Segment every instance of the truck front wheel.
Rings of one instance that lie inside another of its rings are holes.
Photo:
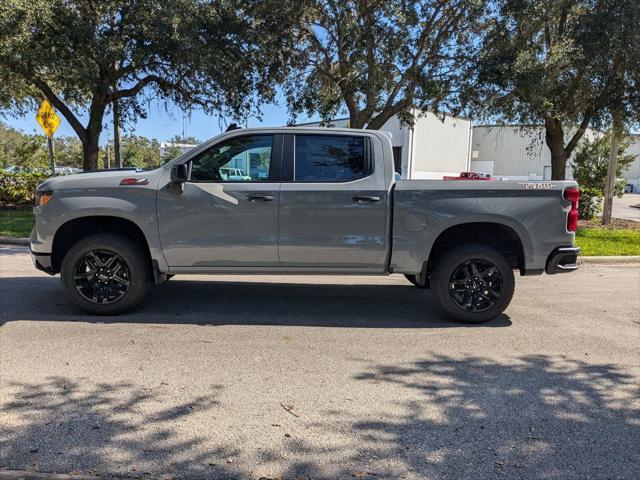
[[[142,301],[150,284],[151,274],[146,255],[138,244],[124,237],[111,234],[97,234],[84,238],[73,245],[65,256],[61,268],[61,280],[67,299],[75,306],[88,313],[98,315],[116,315],[131,310]]]
[[[515,288],[515,280],[512,269],[504,256],[498,251],[488,246],[477,244],[469,244],[455,247],[438,259],[432,272],[431,281],[431,288],[435,300],[448,315],[457,320],[466,323],[482,323],[496,317],[506,309],[512,298]]]

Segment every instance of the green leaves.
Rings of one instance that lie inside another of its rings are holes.
[[[611,131],[604,135],[585,141],[577,152],[572,163],[574,177],[579,184],[582,193],[579,205],[579,214],[581,219],[591,219],[601,211],[602,199],[604,197],[611,144]],[[616,177],[620,177],[634,160],[635,155],[623,155],[629,145],[629,138],[624,138],[620,143],[616,167]],[[621,198],[626,182],[622,180],[615,183],[615,195]]]
[[[107,106],[115,100],[121,101],[122,118],[127,122],[146,114],[147,100],[170,102],[183,109],[198,107],[208,112],[218,112],[236,119],[244,119],[251,113],[258,113],[262,101],[274,99],[276,83],[284,78],[288,57],[286,49],[289,28],[294,18],[279,2],[251,0],[112,0],[4,0],[0,5],[0,108],[24,113],[45,96],[73,127],[84,146],[85,168],[97,168],[98,142]],[[81,111],[88,120],[85,125],[79,121]]]
[[[325,120],[345,111],[349,114],[351,127],[380,128],[390,118],[397,115],[411,123],[413,119],[413,108],[455,111],[460,111],[460,87],[475,49],[473,40],[478,33],[486,2],[478,0],[367,1],[357,0],[309,0],[297,32],[294,61],[294,76],[289,79],[285,89],[289,106],[293,116],[299,113],[318,114]]]

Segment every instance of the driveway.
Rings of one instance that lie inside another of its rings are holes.
[[[636,193],[627,193],[621,198],[614,197],[612,215],[615,218],[619,218],[638,221],[640,222],[640,194]]]
[[[119,317],[89,317],[72,309],[63,299],[58,280],[35,271],[23,248],[0,247],[0,467],[54,472],[143,477],[332,479],[339,478],[529,478],[640,478],[640,266],[585,265],[576,274],[519,278],[515,299],[505,315],[482,326],[465,326],[444,320],[434,306],[429,293],[412,287],[403,277],[268,277],[256,276],[178,277],[152,290],[145,304],[135,313]]]

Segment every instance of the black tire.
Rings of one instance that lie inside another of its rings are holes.
[[[458,321],[466,323],[483,323],[500,315],[510,303],[515,289],[515,280],[512,268],[504,256],[498,251],[488,246],[477,244],[469,244],[456,247],[445,253],[435,264],[431,277],[431,288],[434,298],[438,304],[449,316]]]
[[[61,281],[67,299],[74,305],[85,312],[96,315],[117,315],[132,310],[143,300],[151,282],[152,274],[146,254],[138,244],[122,236],[111,234],[97,234],[82,239],[72,246],[65,256],[61,268]]]
[[[405,278],[411,283],[415,286],[419,288],[426,288],[426,284],[422,284],[418,282],[418,278],[417,275],[409,274],[404,274]]]

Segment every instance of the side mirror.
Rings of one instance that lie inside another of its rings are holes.
[[[188,168],[187,164],[180,164],[172,167],[170,174],[170,179],[171,181],[168,185],[168,190],[173,193],[178,194],[182,194],[184,191],[184,185],[188,178]]]
[[[172,167],[170,177],[172,182],[179,183],[185,183],[188,179],[188,168],[187,164],[179,164]]]

